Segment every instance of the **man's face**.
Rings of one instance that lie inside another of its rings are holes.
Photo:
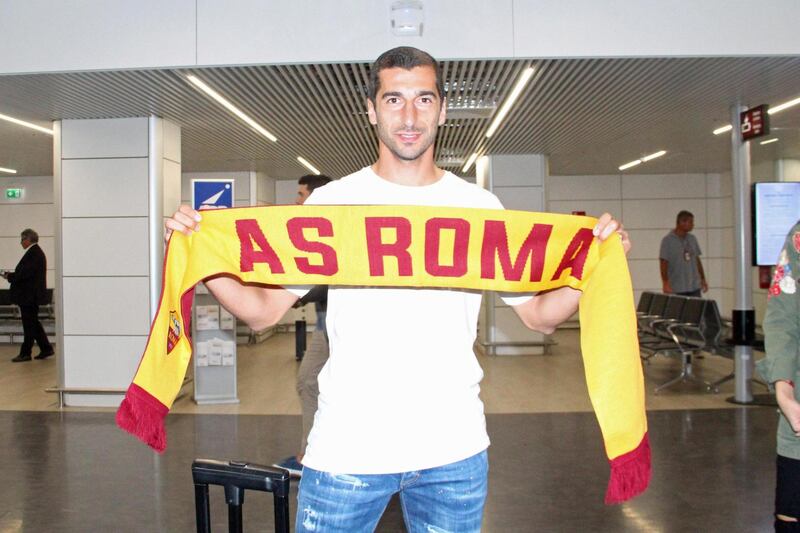
[[[23,237],[21,237],[20,243],[23,248],[23,249],[27,249],[30,245],[31,244],[29,240]]]
[[[438,126],[445,122],[445,106],[437,93],[435,69],[429,66],[419,66],[408,70],[400,68],[383,69],[379,74],[380,87],[374,103],[368,100],[368,114],[370,123],[377,126],[377,132],[380,142],[388,148],[394,156],[405,161],[415,161],[432,146],[435,140]]]
[[[297,195],[295,201],[295,205],[302,205],[307,199],[311,193],[307,185],[298,185]]]
[[[694,221],[693,217],[687,217],[679,221],[678,226],[681,231],[688,233],[692,231],[694,226]]]

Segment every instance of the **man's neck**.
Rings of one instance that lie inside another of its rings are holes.
[[[389,151],[382,143],[379,149],[379,159],[370,167],[378,176],[394,184],[409,186],[421,186],[430,185],[441,179],[445,171],[435,166],[433,158],[433,147],[414,160],[410,161],[401,160]]]
[[[677,227],[674,231],[675,234],[681,238],[683,238],[689,233],[678,228]]]

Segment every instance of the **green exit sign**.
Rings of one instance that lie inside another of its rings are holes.
[[[6,191],[6,198],[9,199],[20,199],[22,196],[23,189],[19,188],[7,188]]]

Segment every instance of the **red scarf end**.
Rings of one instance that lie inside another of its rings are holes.
[[[154,397],[136,384],[132,383],[129,388],[116,414],[116,423],[122,429],[133,435],[159,453],[163,453],[166,447],[166,436],[164,424],[164,419],[169,409]]]
[[[610,461],[611,475],[605,499],[605,503],[610,505],[624,502],[640,494],[645,491],[649,483],[651,475],[651,452],[648,436],[646,432],[641,442],[634,450]]]

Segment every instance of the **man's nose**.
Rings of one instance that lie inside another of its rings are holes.
[[[403,121],[405,126],[410,127],[414,125],[416,121],[416,108],[413,104],[413,102],[409,102],[404,106],[403,113]]]

